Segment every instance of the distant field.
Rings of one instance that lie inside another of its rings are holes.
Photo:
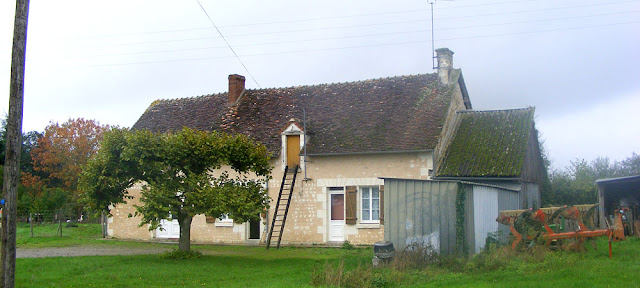
[[[606,239],[599,239],[597,252],[588,244],[589,252],[553,252],[519,255],[495,253],[465,261],[417,270],[407,269],[400,271],[391,268],[369,269],[373,252],[371,248],[348,250],[337,248],[299,248],[285,247],[279,250],[266,250],[262,247],[198,245],[193,248],[206,254],[200,258],[181,260],[168,260],[155,255],[70,257],[17,259],[16,280],[17,287],[300,287],[311,286],[313,275],[333,272],[325,266],[337,267],[343,261],[345,274],[362,275],[362,279],[374,287],[640,287],[640,239],[633,238],[615,244],[613,248],[614,258],[609,260]],[[81,246],[83,241],[92,245],[99,243],[136,247],[156,244],[95,240],[101,234],[97,224],[97,228],[88,227],[77,230],[80,240],[69,239],[56,242],[62,246]],[[30,247],[54,246],[55,241],[40,241],[32,240],[18,245]]]
[[[62,223],[62,237],[58,235],[59,224],[34,224],[33,229],[34,233],[34,237],[31,237],[31,227],[29,223],[19,223],[17,227],[17,246],[22,248],[45,247],[67,246],[85,244],[89,242],[98,241],[101,235],[101,226],[98,224],[77,224],[77,227],[68,227],[68,223]]]
[[[18,248],[33,248],[56,247],[64,247],[84,245],[91,245],[95,246],[106,245],[117,245],[132,246],[139,245],[139,243],[108,240],[101,238],[101,226],[98,224],[77,224],[77,227],[67,227],[67,223],[62,223],[63,229],[62,237],[58,236],[57,231],[60,225],[56,224],[46,224],[34,225],[34,237],[31,237],[31,229],[29,223],[19,223],[17,227],[17,236],[16,243]],[[147,243],[142,243],[142,245],[150,245]]]

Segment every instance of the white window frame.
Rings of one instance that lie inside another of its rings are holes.
[[[380,224],[380,219],[374,220],[368,219],[364,219],[363,214],[364,210],[364,197],[365,193],[368,193],[369,209],[368,207],[370,217],[368,218],[372,218],[373,212],[374,211],[373,207],[373,203],[372,192],[373,188],[378,188],[378,217],[380,214],[380,195],[378,186],[363,186],[359,188],[359,206],[358,204],[359,212],[359,222],[365,224]]]
[[[215,224],[215,226],[222,227],[228,227],[233,226],[233,219],[229,218],[228,214],[224,214],[220,216],[222,217],[217,218]]]

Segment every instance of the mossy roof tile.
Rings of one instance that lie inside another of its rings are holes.
[[[437,177],[519,177],[523,167],[527,144],[533,121],[534,108],[486,111],[464,111],[458,112],[461,118],[454,137],[444,153],[444,156],[436,172]]]

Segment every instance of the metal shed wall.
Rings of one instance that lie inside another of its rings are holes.
[[[498,191],[494,188],[483,186],[473,186],[473,206],[474,210],[473,214],[474,224],[474,249],[474,253],[480,252],[484,247],[488,233],[492,233],[498,231],[498,224],[495,220],[498,214]]]
[[[466,202],[465,211],[465,217],[469,217],[472,219],[465,221],[467,224],[467,233],[472,233],[467,236],[467,244],[471,253],[478,253],[484,248],[488,234],[500,231],[501,241],[506,242],[510,232],[508,226],[499,224],[495,220],[500,210],[512,210],[519,209],[519,194],[518,192],[496,187],[469,184],[466,189],[467,193],[466,198],[472,200]]]
[[[498,193],[498,207],[499,211],[508,210],[515,210],[520,209],[520,204],[519,206],[520,200],[519,193],[514,191],[499,189]],[[501,234],[501,239],[503,243],[507,243],[510,232],[509,226],[500,224],[499,223],[498,227]],[[497,218],[497,213],[494,219]]]
[[[407,246],[415,243],[425,245],[431,245],[439,251],[446,254],[455,252],[456,246],[456,209],[455,205],[458,183],[450,181],[436,181],[393,179],[385,179],[384,207],[385,223],[385,240],[392,241],[396,250],[404,250]]]

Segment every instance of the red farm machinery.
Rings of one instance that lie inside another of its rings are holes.
[[[512,248],[516,249],[524,245],[531,247],[537,243],[543,243],[549,247],[562,248],[572,247],[578,250],[584,250],[584,240],[596,237],[609,237],[609,256],[612,257],[611,245],[612,241],[620,241],[625,239],[622,219],[624,211],[616,211],[612,224],[606,223],[607,229],[596,229],[596,213],[598,208],[597,204],[542,208],[537,210],[530,209],[526,210],[516,210],[500,211],[496,221],[504,225],[508,225],[513,236]]]

